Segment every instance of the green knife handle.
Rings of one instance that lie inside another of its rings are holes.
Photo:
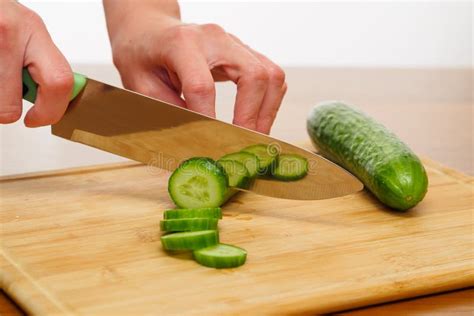
[[[28,68],[23,68],[22,76],[23,88],[23,99],[24,99],[32,103],[34,103],[36,99],[37,93],[37,89],[38,85],[32,78],[30,74],[27,69]],[[70,100],[71,101],[82,91],[85,86],[87,81],[86,77],[80,74],[74,73],[74,85],[72,94]]]

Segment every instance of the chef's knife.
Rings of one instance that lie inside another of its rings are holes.
[[[357,192],[363,188],[362,183],[349,173],[333,163],[311,152],[266,135],[211,118],[189,110],[124,89],[118,88],[75,73],[75,84],[71,102],[63,118],[52,126],[52,133],[57,136],[87,145],[159,168],[172,171],[184,160],[197,156],[204,156],[216,159],[226,154],[237,151],[247,146],[257,144],[267,144],[270,151],[298,154],[307,158],[309,165],[308,175],[299,181],[285,182],[262,178],[256,179],[248,190],[261,195],[290,199],[309,200],[332,198]],[[26,101],[35,102],[37,86],[25,68],[23,72],[23,94]]]

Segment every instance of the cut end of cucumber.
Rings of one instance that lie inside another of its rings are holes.
[[[251,179],[249,173],[247,169],[241,162],[233,160],[221,160],[223,159],[217,161],[225,170],[228,176],[229,184],[230,187],[248,188]]]
[[[193,251],[193,254],[196,261],[202,265],[209,267],[221,269],[222,268],[234,268],[242,265],[246,262],[247,252],[243,249],[235,246],[224,244],[216,244],[216,245]]]
[[[265,175],[270,173],[273,167],[275,167],[276,162],[277,158],[280,153],[280,148],[278,145],[270,144],[267,145],[263,144],[259,144],[255,145],[249,146],[241,150],[243,152],[252,153],[258,157],[259,162],[258,167],[258,171],[259,175]]]
[[[244,167],[248,170],[250,178],[254,178],[258,175],[259,165],[259,161],[257,155],[256,155],[252,153],[244,152],[237,152],[229,154],[228,154],[224,156],[219,159],[221,161],[225,161],[230,160],[239,162],[244,165]]]
[[[227,190],[228,184],[227,176],[224,169],[213,160],[209,158],[198,157],[189,159],[182,164],[174,171],[169,180],[168,190],[172,199],[178,207],[185,208],[200,208],[219,207],[223,202],[224,196]]]
[[[294,154],[281,154],[278,159],[278,163],[277,167],[272,170],[272,176],[277,179],[285,181],[291,181],[298,180],[303,178],[307,175],[308,171],[308,163],[307,159],[301,156]]]
[[[185,182],[179,185],[178,188],[181,194],[198,200],[199,201],[204,203],[209,202],[210,198],[209,192],[205,189],[209,186],[209,180],[204,176],[196,175],[191,177]]]

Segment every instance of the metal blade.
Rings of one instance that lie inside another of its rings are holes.
[[[217,159],[226,154],[240,150],[247,146],[257,144],[268,144],[272,150],[278,150],[282,152],[298,154],[308,159],[310,168],[307,176],[300,181],[286,182],[257,178],[248,190],[256,193],[279,198],[309,200],[331,198],[353,193],[362,189],[363,185],[351,174],[329,161],[308,151],[260,133],[236,126],[130,91],[111,86],[88,78],[88,83],[83,91],[70,105],[63,119],[52,127],[52,134],[91,146],[162,169],[172,171],[183,161],[191,157],[202,156]]]

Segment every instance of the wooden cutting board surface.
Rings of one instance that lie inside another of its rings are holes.
[[[435,162],[424,160],[430,178],[430,188],[424,201],[408,213],[396,213],[387,210],[366,192],[323,201],[298,201],[274,199],[250,194],[240,194],[223,209],[224,217],[220,224],[221,241],[241,246],[248,251],[248,262],[238,269],[216,270],[199,266],[186,254],[171,256],[161,250],[159,224],[163,210],[173,206],[167,195],[167,172],[133,164],[70,170],[0,179],[1,215],[0,281],[4,290],[27,311],[34,314],[109,315],[134,315],[311,314],[334,311],[474,285],[473,258],[473,178],[442,167]]]

